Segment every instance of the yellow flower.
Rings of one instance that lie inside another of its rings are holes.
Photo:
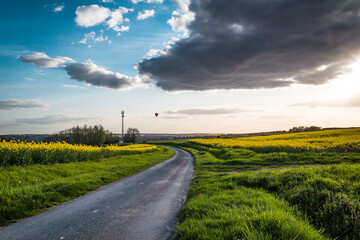
[[[140,153],[150,151],[156,149],[156,146],[147,144],[141,144],[122,146],[113,145],[104,147],[89,146],[80,144],[69,144],[65,142],[35,143],[36,142],[6,141],[4,140],[0,142],[0,166],[5,165],[20,165],[36,163],[44,163],[49,164],[59,162],[64,162],[81,161],[103,157],[132,153]]]
[[[345,129],[311,132],[284,134],[264,136],[223,139],[201,139],[189,140],[193,142],[211,146],[243,148],[271,151],[294,151],[317,150],[329,150],[352,151],[360,151],[360,128],[355,129]]]

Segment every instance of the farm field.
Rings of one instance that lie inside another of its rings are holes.
[[[34,215],[51,207],[79,196],[83,195],[89,191],[94,190],[104,185],[146,169],[169,158],[174,155],[174,151],[168,148],[149,145],[110,146],[102,148],[77,145],[72,145],[63,143],[49,144],[31,144],[11,142],[2,142],[0,145],[2,161],[0,165],[0,226],[4,226],[20,219]]]
[[[140,153],[149,152],[156,149],[156,146],[147,144],[141,144],[122,146],[112,145],[101,147],[77,144],[69,144],[65,142],[35,143],[35,142],[7,141],[3,140],[0,144],[0,166],[22,165],[37,164],[51,164],[58,163],[77,162],[97,159],[103,157],[109,157],[119,155],[139,154]]]
[[[233,139],[204,139],[192,140],[182,143],[168,143],[190,151],[195,157],[195,177],[190,188],[187,202],[181,212],[175,238],[182,239],[360,239],[360,147],[360,129],[345,129],[302,133],[298,133],[259,137],[253,137]]]

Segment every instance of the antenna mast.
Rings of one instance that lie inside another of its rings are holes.
[[[121,139],[123,143],[124,141],[124,112],[122,109],[121,113],[122,117],[122,138]]]

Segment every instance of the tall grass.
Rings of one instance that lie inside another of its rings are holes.
[[[303,219],[295,209],[291,207],[284,201],[278,199],[262,190],[252,189],[244,187],[238,187],[225,183],[219,184],[211,184],[208,189],[191,197],[182,211],[180,217],[182,223],[178,225],[176,239],[252,239],[256,240],[263,239],[311,239],[315,240],[328,239],[312,227],[307,221]],[[200,179],[202,186],[206,183],[206,179]]]
[[[234,174],[226,181],[234,181],[239,185],[254,188],[261,188],[280,197],[299,209],[308,217],[313,225],[319,228],[324,228],[327,233],[334,237],[342,237],[346,236],[349,239],[360,239],[360,203],[359,199],[360,187],[360,165],[339,164],[341,165],[325,166],[317,168],[301,168],[279,171],[270,171],[253,173]]]

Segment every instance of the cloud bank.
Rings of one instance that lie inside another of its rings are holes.
[[[132,86],[136,80],[135,78],[126,76],[119,73],[113,72],[106,70],[106,68],[98,66],[92,63],[75,63],[66,65],[64,69],[67,73],[70,78],[76,80],[91,84],[92,85],[102,87],[106,87],[110,88],[115,89],[127,88]]]
[[[30,55],[20,56],[18,56],[17,59],[25,63],[30,63],[39,67],[40,68],[58,68],[63,66],[67,63],[72,62],[74,62],[74,60],[70,58],[66,57],[62,57],[50,58],[49,56],[42,52],[36,52]]]
[[[176,42],[162,55],[144,60],[138,64],[138,70],[141,75],[145,75],[154,80],[157,86],[167,91],[190,90],[274,88],[288,86],[294,83],[319,85],[325,83],[349,70],[345,67],[353,61],[353,53],[360,49],[360,1],[354,0],[321,0],[315,1],[307,0],[249,1],[245,0],[231,1],[205,0],[192,0],[187,11],[186,5],[189,0],[178,0],[178,4],[182,6],[184,13],[193,13],[195,17],[186,28],[191,32],[188,36]],[[171,24],[174,29],[178,28],[175,19]]]
[[[291,107],[343,107],[347,108],[356,107],[360,107],[360,94],[357,94],[347,99],[343,99],[328,101],[315,101],[303,103],[300,103],[289,105]]]
[[[194,115],[216,115],[231,114],[241,112],[243,112],[247,110],[237,109],[219,108],[215,109],[188,109],[173,111],[166,111],[163,113],[170,114],[175,114]]]
[[[44,125],[58,123],[62,123],[78,121],[93,119],[95,118],[93,118],[77,117],[79,118],[74,117],[70,117],[65,115],[50,115],[46,116],[38,118],[19,118],[15,120],[16,123],[25,124]]]
[[[34,108],[44,108],[48,107],[48,104],[46,104],[37,100],[23,100],[15,99],[11,99],[9,100],[1,100],[0,103],[0,111],[3,110],[25,109]]]
[[[23,56],[19,56],[18,59],[23,62],[33,64],[41,68],[57,68],[66,71],[69,78],[75,80],[93,85],[94,86],[102,87],[106,87],[114,89],[121,89],[130,88],[141,84],[140,78],[136,77],[131,77],[115,72],[110,71],[103,67],[97,65],[93,63],[77,63],[70,58],[64,57],[51,58],[44,53],[35,52],[34,54]]]

